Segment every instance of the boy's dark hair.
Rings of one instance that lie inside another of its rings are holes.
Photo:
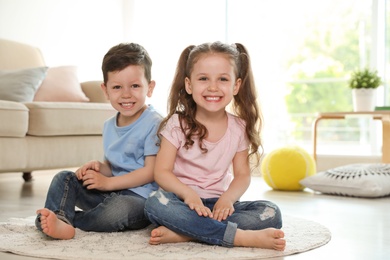
[[[112,47],[106,54],[103,59],[102,65],[102,69],[104,82],[106,85],[108,78],[108,72],[120,71],[130,65],[135,65],[142,66],[144,69],[145,78],[147,79],[148,83],[151,81],[151,73],[152,61],[148,53],[144,47],[136,43],[121,43]]]

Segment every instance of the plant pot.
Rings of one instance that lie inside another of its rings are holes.
[[[352,89],[353,107],[353,108],[355,112],[374,111],[376,102],[376,89],[372,88],[361,88],[359,89]]]

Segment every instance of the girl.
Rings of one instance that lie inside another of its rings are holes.
[[[175,76],[169,97],[169,111],[167,116],[162,122],[158,131],[161,138],[161,146],[156,158],[154,176],[161,189],[152,193],[146,202],[145,212],[152,223],[159,226],[151,231],[150,244],[171,243],[189,241],[199,241],[214,245],[219,245],[228,247],[239,246],[284,250],[285,243],[280,209],[274,204],[267,201],[242,202],[238,201],[250,184],[250,175],[249,156],[257,156],[257,165],[259,161],[258,149],[262,146],[260,140],[261,116],[256,100],[256,92],[248,52],[242,44],[231,45],[215,42],[188,47],[183,51],[178,62]],[[232,100],[234,115],[227,112],[226,108]]]

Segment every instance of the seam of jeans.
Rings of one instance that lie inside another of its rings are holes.
[[[72,177],[72,174],[68,174],[68,175],[65,180],[64,187],[65,185],[65,191],[63,196],[61,200],[59,212],[56,214],[59,219],[67,223],[68,224],[73,226],[73,225],[68,219],[65,215],[64,206],[68,197],[69,187],[69,183]]]

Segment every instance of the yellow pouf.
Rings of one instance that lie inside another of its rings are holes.
[[[261,169],[263,178],[270,187],[276,190],[299,191],[305,188],[298,182],[304,178],[315,174],[316,170],[316,165],[312,156],[306,151],[300,147],[296,146],[287,146],[275,150],[265,156],[261,163]]]

